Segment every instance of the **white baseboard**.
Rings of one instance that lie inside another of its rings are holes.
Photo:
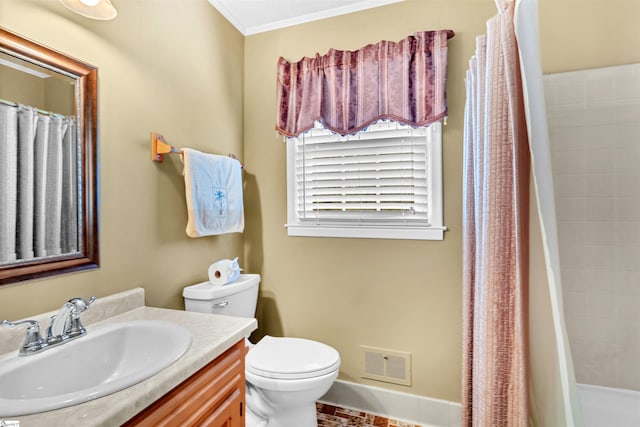
[[[459,403],[425,397],[341,380],[336,380],[330,390],[320,400],[321,402],[347,408],[358,409],[367,412],[421,425],[425,427],[461,427],[461,407]]]

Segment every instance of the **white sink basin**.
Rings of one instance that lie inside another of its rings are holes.
[[[12,416],[32,414],[74,405],[98,398],[124,389],[152,376],[182,357],[191,344],[191,334],[186,329],[171,322],[152,320],[139,320],[111,324],[89,330],[86,336],[37,354],[23,357],[11,356],[0,360],[0,419]]]

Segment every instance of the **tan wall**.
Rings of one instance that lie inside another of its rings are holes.
[[[262,296],[258,320],[262,333],[307,337],[326,342],[337,348],[342,356],[341,378],[428,396],[460,401],[461,331],[461,236],[462,136],[464,93],[464,74],[474,49],[475,36],[485,31],[485,21],[496,11],[493,2],[419,1],[403,3],[247,37],[245,44],[245,156],[249,172],[252,176],[247,211],[253,212],[248,220],[245,250],[248,269],[263,275]],[[275,71],[279,55],[295,62],[302,57],[327,52],[328,48],[353,49],[384,39],[397,41],[417,31],[432,29],[454,29],[457,35],[449,41],[449,68],[447,88],[449,115],[443,141],[445,224],[449,228],[443,241],[416,241],[287,237],[286,228],[285,144],[275,133]],[[413,387],[406,387],[359,379],[359,345],[365,345],[412,352]]]
[[[215,260],[242,255],[242,234],[194,239],[187,237],[184,230],[187,222],[181,162],[175,154],[162,164],[151,162],[150,133],[154,131],[164,134],[169,143],[219,154],[236,153],[242,160],[243,38],[206,0],[174,1],[127,0],[114,2],[119,14],[116,20],[105,22],[90,20],[70,12],[57,1],[41,0],[0,0],[0,25],[19,34],[97,66],[99,70],[101,268],[96,270],[0,287],[0,317],[12,319],[54,309],[73,296],[102,296],[137,286],[146,288],[148,305],[176,308],[183,308],[181,293],[185,285],[206,280],[208,265]]]
[[[640,62],[640,1],[634,0],[539,0],[540,39],[543,73],[550,73]]]
[[[246,231],[244,236],[244,270],[264,275],[259,310],[261,333],[308,337],[333,344],[343,356],[342,378],[359,382],[358,345],[363,344],[412,352],[414,387],[367,383],[455,401],[460,400],[461,328],[461,221],[463,81],[468,59],[473,53],[475,36],[485,31],[485,21],[496,12],[493,0],[411,0],[395,5],[243,38],[204,0],[113,0],[120,14],[115,21],[93,22],[67,12],[58,2],[43,0],[0,0],[0,25],[100,67],[101,238],[102,262],[101,270],[1,287],[0,292],[0,317],[15,318],[52,309],[71,296],[104,295],[137,286],[144,286],[149,305],[182,308],[181,287],[204,279],[210,261],[242,254],[243,238],[234,235],[193,240],[185,236],[186,215],[180,162],[174,156],[161,165],[149,161],[149,132],[164,133],[169,142],[215,153],[236,153],[246,163]],[[450,229],[441,243],[387,240],[290,238],[286,236],[285,152],[282,140],[274,134],[275,102],[275,64],[279,55],[294,60],[333,48],[354,49],[383,39],[398,40],[418,30],[451,28],[458,34],[450,41],[448,86],[449,120],[444,132],[445,223]],[[546,71],[640,61],[637,34],[637,2],[541,0],[543,64]],[[601,37],[592,34],[602,29]]]
[[[309,337],[329,343],[339,349],[342,359],[341,378],[348,380],[456,401],[460,399],[461,327],[461,235],[462,123],[464,100],[464,73],[475,46],[475,37],[485,32],[485,20],[495,14],[494,2],[481,0],[408,0],[398,4],[247,37],[245,45],[245,156],[250,174],[247,209],[250,213],[244,247],[248,269],[263,275],[259,321],[262,333]],[[457,34],[449,43],[448,101],[449,119],[444,131],[445,225],[449,227],[443,242],[424,242],[362,239],[296,238],[286,236],[285,145],[274,132],[275,110],[275,67],[279,55],[294,61],[317,52],[324,54],[329,48],[355,49],[382,39],[399,40],[417,30],[452,28]],[[550,71],[640,61],[640,49],[637,32],[640,2],[624,1],[596,1],[543,0],[540,8],[542,41],[543,67]],[[360,344],[412,352],[414,386],[409,388],[359,379],[359,349]]]
[[[75,115],[75,92],[74,88],[75,82],[70,79],[49,78],[45,80],[44,98],[45,96],[45,110],[59,113],[68,116]]]
[[[44,108],[45,100],[45,80],[26,73],[4,66],[0,67],[0,98],[8,101]]]
[[[0,98],[16,103],[24,104],[42,109],[48,111],[68,116],[73,115],[75,110],[74,92],[73,81],[69,78],[60,74],[44,79],[11,68],[4,65],[0,67]]]

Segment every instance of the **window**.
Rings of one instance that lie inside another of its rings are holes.
[[[441,121],[426,127],[413,128],[391,121],[380,121],[354,135],[344,136],[335,134],[318,124],[312,129],[296,137],[287,138],[288,223],[287,227],[289,236],[342,237],[434,240],[442,240],[444,229],[442,215]]]

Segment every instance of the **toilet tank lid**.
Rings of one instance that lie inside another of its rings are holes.
[[[198,300],[210,300],[220,298],[238,293],[254,286],[258,286],[260,279],[260,275],[256,274],[240,274],[239,278],[235,281],[224,285],[212,285],[209,281],[185,287],[183,290],[183,297],[187,299]]]

